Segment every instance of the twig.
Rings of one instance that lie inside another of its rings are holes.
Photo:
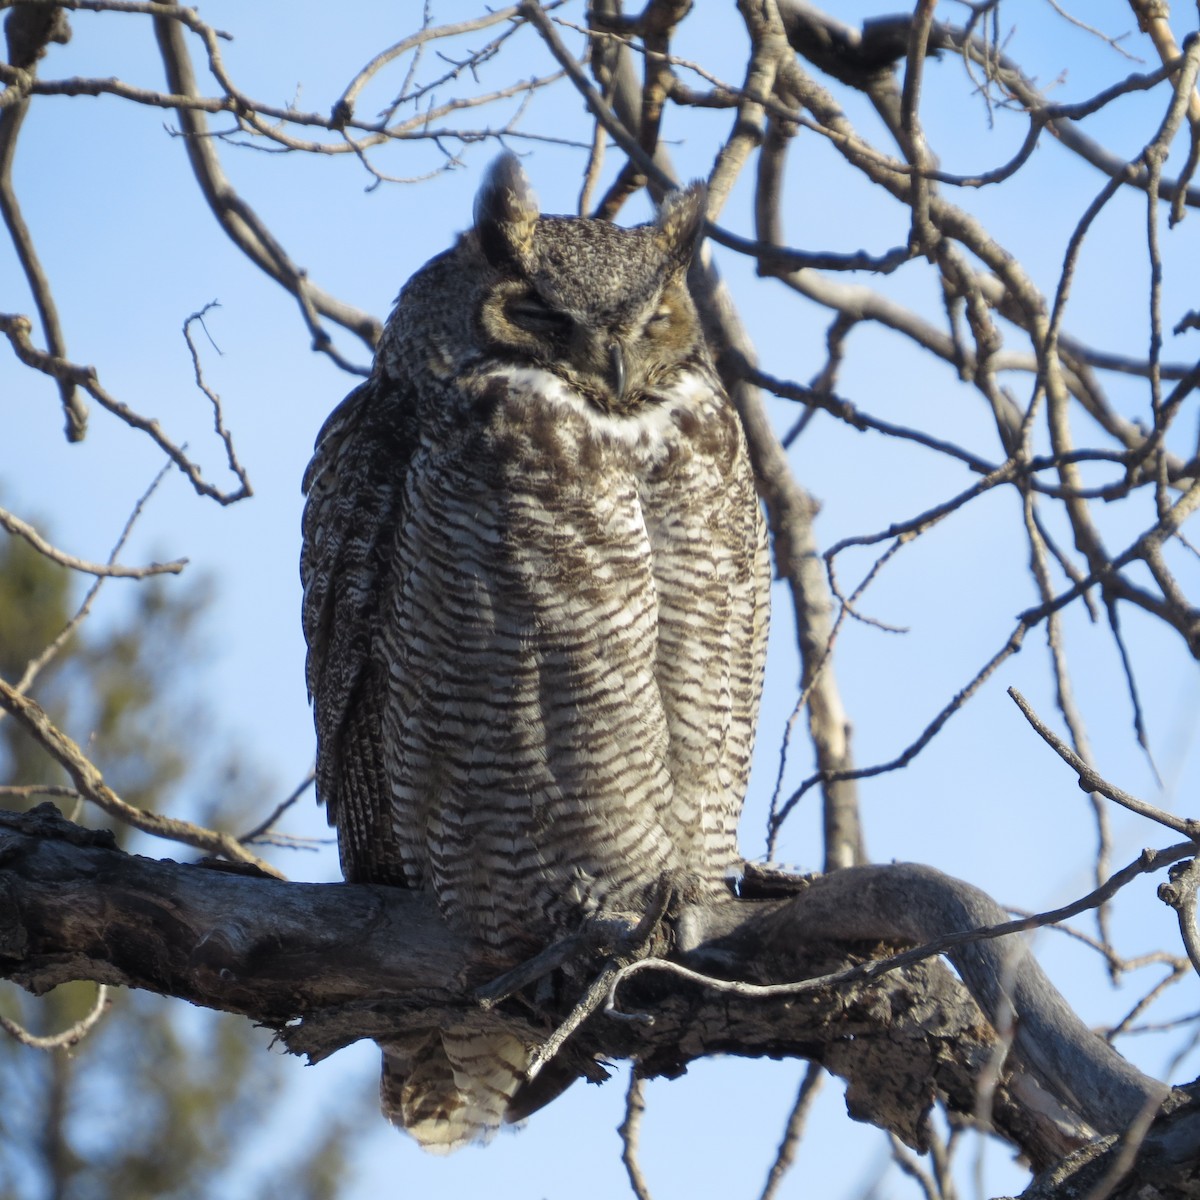
[[[263,838],[281,817],[315,782],[315,769],[309,771],[305,777],[284,800],[280,802],[266,818],[246,833],[239,837],[238,841],[244,845],[251,844]]]
[[[616,1008],[617,993],[621,984],[634,975],[649,970],[662,971],[712,990],[748,997],[762,998],[800,994],[873,979],[964,945],[1000,938],[1055,924],[1093,908],[1110,898],[1138,876],[1160,870],[1195,852],[1195,844],[1189,840],[1157,851],[1147,849],[1123,869],[1113,874],[1104,884],[1077,900],[1054,910],[993,925],[947,934],[913,948],[879,959],[869,960],[837,972],[800,981],[776,984],[754,984],[710,976],[669,959],[645,958],[621,967],[610,989],[604,1011],[614,1016],[628,1016]]]
[[[632,1189],[637,1200],[653,1200],[638,1159],[641,1123],[645,1110],[644,1081],[638,1072],[637,1065],[632,1064],[629,1085],[627,1092],[625,1116],[617,1131],[622,1141],[622,1161],[626,1168]]]
[[[55,547],[41,536],[34,527],[0,507],[0,525],[10,534],[21,537],[43,556],[60,565],[92,576],[141,579],[162,574],[179,574],[187,564],[188,559],[178,559],[165,563],[152,562],[143,566],[125,566],[111,562],[101,564],[79,558]]]
[[[104,783],[101,773],[71,738],[56,727],[42,708],[33,700],[21,694],[0,678],[0,706],[15,718],[25,731],[67,771],[79,792],[110,815],[143,832],[192,846],[214,855],[221,855],[233,861],[248,863],[274,878],[284,878],[271,864],[249,852],[231,835],[138,808],[124,801]]]
[[[168,456],[188,479],[197,493],[215,500],[223,506],[235,503],[249,495],[245,482],[237,490],[226,492],[207,482],[203,477],[199,467],[188,459],[182,448],[174,444],[163,432],[157,420],[144,417],[108,393],[100,384],[94,368],[76,364],[37,349],[30,340],[31,323],[22,315],[0,313],[0,332],[6,335],[17,356],[25,365],[55,378],[73,379],[106,409],[132,427],[147,434]]]
[[[1178,1028],[1196,1021],[1196,1015],[1189,1016],[1185,1015],[1170,1021],[1139,1026],[1133,1022],[1144,1012],[1171,986],[1189,975],[1195,968],[1188,957],[1175,958],[1161,951],[1158,955],[1145,955],[1143,959],[1164,962],[1169,968],[1166,975],[1151,986],[1147,992],[1134,1003],[1124,1017],[1106,1030],[1105,1037],[1111,1042],[1116,1036],[1150,1031],[1157,1032]],[[1132,968],[1135,962],[1131,962],[1127,965]]]
[[[825,1078],[825,1072],[817,1063],[809,1062],[785,1127],[785,1132],[767,1176],[760,1200],[773,1200],[787,1173],[794,1165],[797,1149],[813,1104]]]
[[[1065,10],[1054,0],[1046,0],[1050,7],[1061,17],[1071,24],[1094,36],[1105,43],[1112,49],[1127,59],[1134,61],[1142,61],[1130,52],[1124,49],[1119,43],[1129,35],[1125,33],[1115,37],[1104,34],[1101,30],[1086,23]]]
[[[517,13],[517,5],[488,12],[485,16],[470,20],[433,27],[425,27],[376,55],[355,75],[333,106],[332,121],[335,127],[343,127],[352,117],[359,93],[380,69],[410,50],[419,49],[429,42],[480,30],[512,19]]]
[[[1200,932],[1197,928],[1196,918],[1197,910],[1197,889],[1200,885],[1200,861],[1192,859],[1185,863],[1174,865],[1169,874],[1170,882],[1159,886],[1158,897],[1176,912],[1178,919],[1182,938],[1190,960],[1195,970],[1200,974]]]
[[[1125,677],[1126,689],[1132,709],[1135,738],[1159,787],[1162,788],[1162,780],[1153,757],[1146,728],[1134,667],[1134,663],[1121,628],[1119,610],[1114,595],[1106,594],[1104,598],[1109,627]]]
[[[44,1050],[70,1049],[83,1040],[112,1004],[107,985],[99,983],[93,1006],[86,1015],[69,1028],[53,1035],[39,1036],[31,1034],[16,1022],[0,1014],[0,1028],[26,1047]]]
[[[1085,1196],[1082,1200],[1108,1200],[1121,1180],[1130,1170],[1158,1112],[1159,1103],[1148,1101],[1143,1109],[1120,1136],[1118,1143],[1120,1148],[1107,1172]]]
[[[0,785],[0,796],[28,799],[39,796],[44,796],[78,800],[84,799],[77,789],[65,785],[47,784],[30,784],[28,785]]]
[[[527,1065],[525,1077],[528,1082],[534,1080],[557,1053],[580,1025],[604,1004],[620,969],[619,964],[614,961],[608,963],[592,981],[583,995],[565,1019],[558,1025],[547,1039],[536,1048]]]
[[[26,694],[39,674],[69,640],[87,617],[106,577],[102,575],[95,578],[76,611],[56,636],[36,655],[28,661],[20,679],[16,682],[15,691]],[[149,500],[170,470],[173,464],[168,460],[157,473],[146,490],[135,504],[107,559],[108,565],[113,565],[129,537],[135,524]],[[0,713],[0,718],[5,717],[7,713]]]
[[[954,1191],[945,1192],[941,1189],[933,1176],[924,1170],[914,1155],[910,1153],[896,1135],[889,1133],[888,1139],[892,1160],[900,1171],[915,1182],[925,1200],[950,1200]]]
[[[1074,748],[1083,760],[1090,761],[1092,756],[1083,717],[1075,703],[1065,649],[1062,642],[1062,624],[1058,612],[1053,612],[1047,618],[1046,637],[1055,684],[1056,702],[1069,730]],[[1053,589],[1047,558],[1047,549],[1058,552],[1046,536],[1038,515],[1035,498],[1028,492],[1024,498],[1025,527],[1030,551],[1030,568],[1044,603],[1053,597]],[[1094,866],[1096,884],[1102,883],[1108,873],[1111,850],[1111,837],[1108,809],[1094,792],[1089,797],[1097,829],[1097,851]],[[1105,947],[1111,976],[1116,983],[1115,954],[1111,951],[1106,908],[1101,905],[1096,911],[1097,927]]]
[[[959,711],[1007,659],[1019,651],[1029,627],[1020,624],[1006,642],[938,712],[917,737],[897,755],[888,761],[868,767],[836,772],[818,771],[807,778],[792,794],[770,821],[769,833],[773,837],[805,794],[815,785],[847,780],[858,780],[873,777],[901,769],[906,766],[928,745],[955,713]]]
[[[221,398],[205,382],[198,352],[191,335],[190,328],[193,322],[199,322],[214,347],[218,349],[204,322],[204,317],[210,310],[219,306],[218,301],[212,301],[185,319],[182,330],[192,361],[196,385],[209,400],[213,408],[214,430],[225,447],[227,465],[242,485],[242,491],[247,498],[253,493],[246,471],[237,458],[231,434],[224,425]]]
[[[1007,691],[1036,732],[1077,774],[1080,788],[1086,792],[1097,792],[1125,808],[1194,840],[1200,837],[1200,821],[1178,817],[1135,797],[1111,784],[1049,729],[1017,689],[1010,687]]]
[[[747,381],[782,398],[809,404],[827,412],[855,428],[864,431],[870,430],[893,437],[914,442],[960,461],[982,476],[998,470],[994,465],[954,444],[913,429],[875,418],[865,413],[852,402],[831,394],[823,394],[774,377],[760,370],[747,366],[742,375]]]
[[[634,929],[620,939],[620,955],[608,961],[567,1016],[533,1054],[526,1069],[526,1079],[531,1082],[558,1052],[573,1032],[604,1003],[609,994],[625,956],[643,953],[667,911],[674,892],[673,884],[668,878],[659,882],[651,901]],[[540,955],[532,961],[538,962]]]

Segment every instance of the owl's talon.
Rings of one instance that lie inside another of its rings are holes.
[[[475,991],[474,998],[486,1011],[510,996],[539,981],[577,956],[588,943],[588,939],[580,932],[557,941]]]

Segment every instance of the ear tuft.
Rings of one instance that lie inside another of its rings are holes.
[[[694,181],[685,188],[672,191],[664,199],[657,217],[657,240],[664,251],[678,266],[685,267],[690,263],[704,230],[707,196],[707,189],[702,181]]]
[[[511,264],[520,265],[528,260],[539,209],[538,200],[516,155],[506,151],[491,164],[476,197],[474,209],[475,228],[482,251],[489,262],[496,266]]]

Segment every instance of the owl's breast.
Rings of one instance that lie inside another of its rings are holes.
[[[607,439],[562,395],[517,388],[511,379],[485,381],[478,394],[476,421],[445,428],[416,451],[406,472],[405,520],[397,532],[384,657],[390,667],[384,741],[392,749],[389,774],[400,833],[447,912],[499,947],[517,931],[561,929],[595,908],[628,905],[671,862],[674,850],[660,817],[671,796],[666,725],[654,672],[658,629],[658,601],[651,569],[651,548],[627,445]]]

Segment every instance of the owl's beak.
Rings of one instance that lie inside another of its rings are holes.
[[[613,340],[608,346],[609,370],[609,382],[613,393],[618,401],[623,400],[625,396],[627,381],[627,373],[623,347],[619,341]]]

